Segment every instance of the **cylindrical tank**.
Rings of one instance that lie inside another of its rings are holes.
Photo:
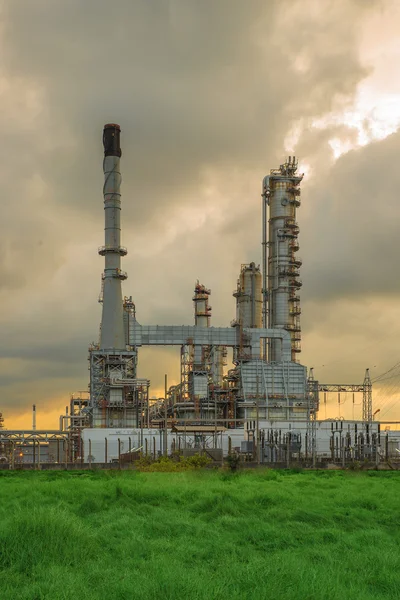
[[[299,185],[302,179],[302,175],[296,175],[297,163],[294,157],[289,157],[288,161],[281,165],[279,169],[272,170],[268,178],[268,188],[262,191],[269,207],[268,250],[266,281],[263,285],[267,291],[268,305],[268,327],[272,329],[281,328],[289,331],[292,339],[292,360],[295,360],[296,353],[300,351],[300,324],[299,320],[300,310],[298,291],[301,286],[299,278],[299,268],[302,262],[295,254],[299,248],[297,238],[299,230],[296,220],[296,210],[300,203],[300,190]],[[269,361],[282,361],[280,342],[272,340],[269,344]]]
[[[237,320],[242,328],[262,328],[262,276],[260,271],[260,267],[253,262],[248,265],[242,265],[238,283],[237,291],[235,294],[237,301]]]
[[[195,287],[193,299],[194,303],[195,313],[195,326],[200,327],[209,327],[210,320],[211,314],[211,308],[208,304],[209,294],[210,296],[211,291],[197,281]]]
[[[227,351],[226,347],[222,346],[215,346],[210,348],[210,369],[212,382],[216,388],[222,388],[223,384],[224,368]]]

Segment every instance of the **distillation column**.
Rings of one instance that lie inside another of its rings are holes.
[[[204,408],[204,403],[208,401],[208,372],[207,367],[209,348],[205,346],[194,345],[193,350],[193,362],[192,371],[189,378],[190,386],[190,396],[194,403],[196,417],[201,413]],[[197,281],[195,287],[193,299],[194,305],[195,327],[207,328],[210,326],[211,308],[208,303],[209,297],[211,291]]]
[[[120,223],[121,201],[120,187],[121,183],[120,160],[121,155],[120,138],[120,126],[115,124],[107,124],[104,128],[103,136],[104,156],[103,170],[104,174],[104,186],[103,190],[105,215],[105,245],[99,249],[99,254],[105,257],[105,265],[103,277],[102,302],[102,316],[99,349],[125,349],[126,345],[123,316],[123,305],[121,285],[121,281],[127,278],[126,272],[121,271],[121,256],[127,255],[127,250],[120,245]]]
[[[195,312],[195,327],[204,327],[208,328],[210,326],[211,308],[208,303],[208,299],[211,291],[197,281],[195,287],[193,299]],[[194,369],[205,369],[205,361],[204,350],[202,346],[194,346]]]
[[[208,354],[208,347],[197,344],[193,345],[189,339],[188,343],[181,347],[181,402],[177,406],[179,414],[188,418],[199,417],[202,403],[208,399],[208,372],[207,368]],[[208,299],[211,291],[197,281],[195,285],[193,300],[194,304],[194,319],[196,327],[206,328],[210,327],[211,308],[208,303]]]
[[[262,276],[259,267],[253,262],[249,264],[242,264],[241,269],[237,283],[237,288],[233,295],[236,299],[236,320],[234,323],[239,329],[239,346],[234,353],[234,362],[241,359],[251,358],[250,353],[250,348],[248,344],[248,340],[244,339],[243,333],[243,329],[250,328],[262,328]]]
[[[299,248],[298,239],[299,228],[296,219],[296,210],[300,205],[300,189],[299,185],[304,175],[297,175],[297,162],[295,158],[289,157],[288,161],[276,169],[271,170],[270,175],[264,178],[262,191],[263,205],[263,326],[273,329],[283,328],[289,331],[292,339],[292,361],[296,361],[296,354],[301,351],[300,344],[301,339],[300,334],[300,299],[298,292],[302,284],[299,278],[299,269],[302,261],[295,255]],[[264,352],[264,357],[270,361],[281,362],[281,345],[275,340],[271,340]],[[267,207],[269,207],[269,218],[267,227]]]

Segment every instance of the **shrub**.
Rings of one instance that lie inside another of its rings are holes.
[[[200,454],[198,453],[190,457],[185,458],[182,462],[186,465],[190,467],[192,467],[196,469],[205,467],[213,462],[211,458],[204,454]]]
[[[240,456],[237,454],[231,454],[226,457],[226,461],[231,471],[236,471],[239,465],[240,461]]]
[[[349,468],[351,470],[357,471],[361,470],[361,465],[360,461],[357,461],[357,460],[350,463]]]
[[[141,459],[137,462],[136,466],[139,471],[148,472],[169,472],[186,471],[203,468],[212,462],[212,459],[204,455],[196,454],[190,457],[183,458],[182,456],[178,456],[175,454],[171,457],[160,456],[156,461],[152,461],[149,457],[144,457],[145,460]]]

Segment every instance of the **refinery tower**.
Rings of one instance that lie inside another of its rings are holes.
[[[99,248],[99,253],[105,260],[101,291],[99,298],[102,308],[99,342],[89,347],[90,373],[90,400],[85,408],[89,425],[96,427],[110,427],[135,426],[139,423],[144,406],[147,405],[149,381],[136,378],[137,356],[135,348],[129,345],[129,329],[135,316],[135,307],[131,297],[122,297],[121,282],[127,279],[127,273],[121,270],[121,258],[127,254],[127,249],[121,245],[121,176],[120,163],[121,155],[120,136],[121,130],[118,124],[106,124],[103,133],[104,159],[103,163],[104,183],[103,189],[105,222],[105,244]]]
[[[302,263],[301,259],[296,254],[299,248],[298,238],[299,228],[296,219],[296,212],[300,204],[300,184],[304,175],[297,174],[297,162],[294,156],[288,159],[279,169],[272,169],[269,175],[264,178],[262,187],[263,211],[263,327],[282,328],[290,333],[291,341],[291,360],[296,361],[296,354],[301,351],[300,304],[299,291],[302,285],[299,275],[299,269]],[[265,355],[268,360],[280,362],[282,358],[279,344],[273,341],[266,343]]]
[[[115,124],[109,124],[104,127],[103,139],[104,153],[103,171],[104,175],[104,185],[103,189],[105,218],[105,245],[99,248],[99,254],[105,257],[105,264],[102,289],[103,295],[103,303],[99,348],[104,349],[125,349],[125,337],[123,319],[123,307],[121,282],[127,278],[127,274],[121,270],[121,257],[127,255],[127,249],[120,244],[121,228],[121,196],[120,189],[121,183],[120,160],[121,155],[120,138],[120,126]]]

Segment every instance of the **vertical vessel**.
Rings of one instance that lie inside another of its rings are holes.
[[[103,190],[105,217],[105,245],[99,248],[99,254],[105,257],[105,264],[103,276],[102,305],[102,314],[99,349],[125,349],[126,343],[124,330],[123,307],[121,281],[127,279],[127,274],[121,270],[121,257],[127,255],[127,249],[120,244],[121,226],[120,216],[121,210],[121,195],[120,191],[121,181],[120,160],[121,156],[120,137],[120,127],[116,124],[106,124],[104,128],[103,135],[104,157],[103,165],[104,179],[104,186]]]
[[[288,159],[279,169],[272,169],[269,176],[264,177],[262,189],[263,209],[263,326],[273,329],[284,329],[290,332],[292,342],[291,347],[292,351],[291,355],[292,361],[296,361],[296,355],[301,351],[300,304],[299,290],[302,284],[299,278],[299,269],[302,263],[300,258],[296,254],[299,248],[298,239],[299,229],[296,219],[296,211],[300,204],[300,186],[303,176],[297,174],[297,162],[294,156]],[[280,343],[272,339],[264,348],[264,355],[269,361],[278,362],[282,360]]]
[[[137,350],[129,344],[129,332],[135,320],[135,307],[131,296],[122,298],[121,282],[127,278],[127,274],[121,270],[121,257],[127,254],[126,248],[121,245],[121,195],[120,191],[121,179],[120,160],[121,156],[120,135],[121,130],[118,124],[106,124],[103,131],[104,158],[103,165],[104,179],[105,245],[99,248],[99,254],[105,258],[104,271],[102,275],[102,288],[99,300],[102,304],[102,314],[99,343],[89,346],[90,374],[90,399],[85,409],[90,425],[94,427],[128,427],[143,425],[144,409],[147,405],[149,380],[136,378],[137,360]]]

